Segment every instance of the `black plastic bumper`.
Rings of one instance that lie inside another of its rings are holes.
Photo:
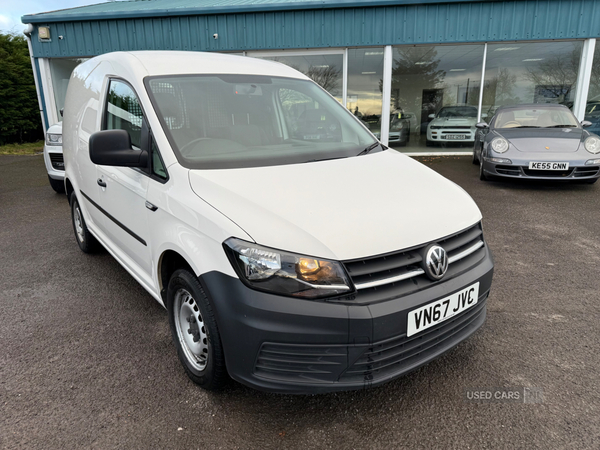
[[[475,266],[464,273],[415,293],[375,304],[357,306],[283,297],[256,291],[247,287],[238,279],[216,272],[205,273],[201,279],[214,305],[229,373],[233,379],[259,390],[283,393],[319,393],[366,388],[378,385],[411,371],[443,354],[474,333],[485,322],[486,302],[493,276],[493,260],[487,246],[485,257]],[[456,316],[411,337],[406,337],[408,311],[456,292],[478,281],[480,283],[478,304]]]

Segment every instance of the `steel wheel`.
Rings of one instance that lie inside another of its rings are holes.
[[[73,220],[75,232],[77,238],[80,243],[85,243],[85,232],[83,226],[83,221],[81,212],[78,203],[76,203],[73,208]]]
[[[202,371],[206,368],[209,358],[209,344],[207,332],[201,312],[194,298],[186,289],[181,288],[176,291],[174,301],[174,306],[175,322],[178,340],[185,356],[189,363],[198,371]]]

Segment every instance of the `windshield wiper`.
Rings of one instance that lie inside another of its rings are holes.
[[[557,125],[544,127],[547,128],[565,128],[576,127],[576,125],[566,124],[562,125]]]
[[[538,126],[518,126],[516,127],[512,127],[515,128],[541,128]]]
[[[375,148],[381,144],[378,142],[375,143],[369,146],[360,152],[357,156],[359,156],[367,154]]]

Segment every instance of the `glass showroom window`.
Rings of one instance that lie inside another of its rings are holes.
[[[384,56],[384,52],[383,48],[362,48],[360,49],[348,49],[347,108],[359,118],[378,138],[381,127],[382,97],[383,64]]]
[[[592,126],[587,129],[596,134],[600,133],[600,44],[597,40],[595,49],[588,95],[585,111],[585,120],[592,122]]]
[[[473,142],[481,82],[481,75],[484,45],[467,45],[447,46],[402,46],[394,47],[393,52],[389,145],[395,148],[402,147],[409,151],[418,151],[428,145],[456,150],[457,147],[472,146]]]
[[[317,54],[295,55],[273,56],[256,56],[265,59],[275,61],[285,64],[303,73],[314,81],[327,91],[341,103],[342,101],[343,79],[343,53],[337,54]],[[249,56],[254,56],[250,53]]]
[[[512,43],[492,44],[488,46],[482,106],[482,113],[487,113],[490,117],[499,106],[506,105],[532,103],[558,103],[572,107],[574,102],[576,85],[583,42],[578,40],[568,42]]]
[[[60,117],[60,111],[64,106],[67,88],[71,74],[77,65],[87,60],[87,58],[54,58],[49,60],[51,72],[52,83],[57,111],[57,117]]]

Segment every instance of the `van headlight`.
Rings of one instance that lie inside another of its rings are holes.
[[[281,295],[313,299],[333,296],[350,293],[353,289],[342,264],[336,261],[325,260],[272,249],[234,238],[230,238],[224,242],[225,250],[236,271],[244,283],[254,289],[265,291]]]
[[[48,133],[46,135],[46,141],[47,145],[52,146],[62,146],[62,134],[58,134]]]
[[[498,153],[504,153],[508,150],[509,146],[508,141],[505,139],[501,137],[495,137],[491,142],[491,146],[494,151]]]
[[[584,146],[587,151],[593,154],[596,154],[600,152],[600,140],[598,137],[594,136],[589,136],[584,142]]]

